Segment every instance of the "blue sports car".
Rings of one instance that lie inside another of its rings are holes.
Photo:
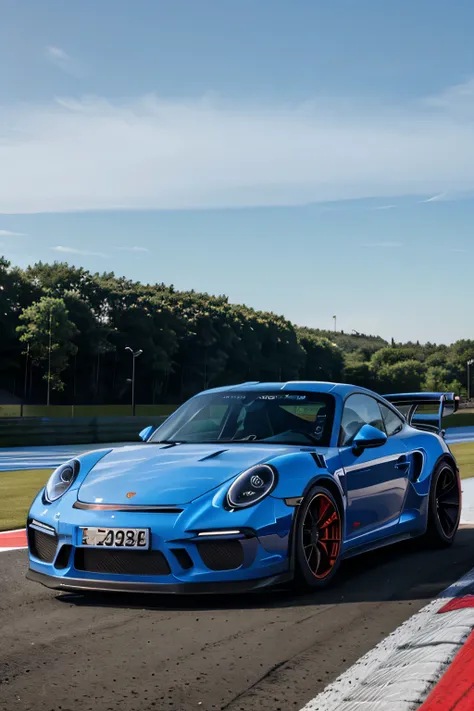
[[[290,581],[307,588],[318,588],[331,582],[342,559],[408,538],[423,537],[440,546],[452,544],[460,521],[461,491],[458,467],[441,431],[442,416],[456,411],[458,402],[453,393],[418,393],[381,396],[351,385],[319,382],[250,383],[205,391],[186,402],[158,428],[149,427],[141,433],[144,444],[90,452],[57,468],[33,503],[27,521],[30,566],[27,578],[59,590],[185,593],[255,590]]]

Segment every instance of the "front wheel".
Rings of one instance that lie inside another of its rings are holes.
[[[303,501],[298,512],[295,528],[295,582],[297,587],[305,589],[315,589],[326,586],[334,576],[339,566],[342,540],[342,514],[340,506],[334,497],[327,489],[320,487],[314,487]]]
[[[435,470],[432,476],[429,501],[428,524],[426,535],[426,541],[440,547],[452,545],[459,525],[461,512],[461,492],[459,476],[450,463],[442,462]]]

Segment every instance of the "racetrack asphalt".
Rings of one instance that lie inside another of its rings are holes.
[[[301,596],[285,591],[244,596],[180,597],[157,597],[98,595],[90,597],[54,592],[26,580],[27,551],[11,551],[0,555],[0,711],[43,711],[196,711],[277,711],[298,710],[378,642],[474,565],[474,527],[461,527],[454,548],[440,551],[423,549],[415,542],[404,543],[348,561],[341,569],[339,578],[328,591]]]

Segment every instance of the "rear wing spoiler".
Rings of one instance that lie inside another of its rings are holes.
[[[456,412],[459,407],[460,398],[452,392],[442,392],[438,393],[430,392],[425,392],[421,393],[402,393],[386,395],[383,397],[393,404],[405,417],[409,425],[419,429],[443,434],[442,425],[443,418]]]

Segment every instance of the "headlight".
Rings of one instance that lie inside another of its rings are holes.
[[[260,501],[270,493],[275,487],[277,480],[276,472],[270,465],[257,465],[242,473],[231,486],[227,494],[227,505],[231,508],[244,508],[255,504]]]
[[[48,503],[52,503],[64,495],[74,482],[79,472],[80,464],[78,460],[72,460],[57,468],[50,477],[45,488],[45,498]]]

